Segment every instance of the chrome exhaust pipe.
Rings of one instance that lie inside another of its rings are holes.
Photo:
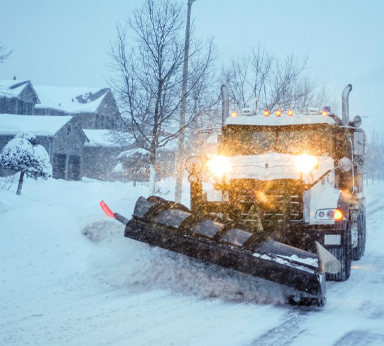
[[[223,125],[224,127],[226,118],[229,116],[229,100],[228,91],[226,85],[222,85],[221,89],[222,103],[222,127]]]
[[[349,124],[349,93],[350,93],[352,89],[352,85],[350,84],[348,84],[344,89],[342,95],[342,125],[344,126],[348,126]]]

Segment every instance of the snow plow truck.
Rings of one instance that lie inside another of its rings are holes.
[[[326,301],[326,280],[345,281],[350,277],[352,260],[359,260],[364,253],[366,237],[365,216],[365,197],[363,191],[363,169],[366,137],[361,127],[361,117],[357,116],[351,122],[349,118],[349,96],[352,86],[348,85],[342,93],[342,119],[331,113],[329,109],[313,109],[298,115],[292,110],[278,110],[272,114],[267,110],[261,115],[253,114],[250,109],[230,113],[227,87],[222,85],[222,125],[217,146],[217,155],[209,157],[203,155],[190,157],[185,164],[190,184],[190,208],[155,196],[147,198],[142,197],[137,201],[131,220],[113,212],[101,201],[101,205],[107,215],[125,223],[125,236],[143,242],[250,275],[266,281],[280,289],[288,303],[323,306]],[[206,179],[211,181],[211,189],[207,188]]]

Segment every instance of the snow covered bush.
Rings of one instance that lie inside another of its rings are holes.
[[[36,144],[36,137],[30,133],[22,132],[15,136],[3,149],[0,154],[0,168],[12,170],[20,173],[20,176],[18,185],[17,194],[20,195],[22,187],[24,175],[28,177],[36,179],[40,177],[47,179],[52,175],[52,167],[50,163],[49,155],[43,146]]]
[[[116,159],[118,162],[113,171],[119,177],[123,177],[129,181],[133,181],[135,186],[137,182],[145,182],[150,180],[150,154],[148,151],[141,148],[134,148],[136,149],[131,149],[121,152]],[[162,147],[157,153],[156,163],[155,167],[156,177],[151,178],[159,181],[168,177],[172,177],[175,172],[175,151],[163,149]],[[150,194],[154,194],[153,193],[152,188]]]
[[[114,172],[123,176],[126,176],[129,181],[133,181],[135,186],[137,182],[143,182],[149,180],[149,154],[146,150],[138,148],[125,151],[119,154],[117,158],[118,163],[115,168]]]

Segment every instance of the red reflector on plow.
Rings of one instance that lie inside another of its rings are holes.
[[[102,201],[99,203],[102,209],[106,215],[107,217],[116,218],[114,214],[111,210],[106,204],[104,201]]]

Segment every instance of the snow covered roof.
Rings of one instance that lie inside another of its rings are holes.
[[[106,88],[96,88],[74,87],[37,86],[35,88],[42,104],[36,106],[36,108],[52,109],[59,110],[70,113],[80,113],[95,112],[110,89]]]
[[[19,96],[26,86],[30,84],[30,81],[26,80],[27,81],[13,80],[0,80],[0,96],[5,96],[9,98],[16,98]]]
[[[0,134],[15,135],[21,131],[33,133],[36,136],[53,136],[68,122],[72,119],[72,116],[33,116],[6,114],[0,114]]]
[[[135,149],[126,150],[120,153],[117,157],[118,161],[120,159],[128,158],[133,155],[138,154],[145,155],[149,155],[149,153],[147,150],[140,148],[133,148]]]
[[[285,115],[280,116],[282,117],[277,117],[271,114],[271,115],[267,117],[262,115],[247,116],[229,117],[226,120],[226,125],[243,125],[266,126],[281,126],[292,125],[315,124],[327,124],[332,125],[336,123],[330,116],[300,114],[291,116]]]
[[[83,130],[89,141],[89,143],[86,143],[86,146],[91,147],[120,147],[121,145],[116,142],[113,137],[111,130],[93,130],[85,129]]]

